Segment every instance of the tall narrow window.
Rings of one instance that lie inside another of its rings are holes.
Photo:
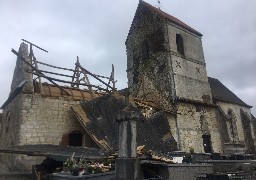
[[[176,34],[176,40],[177,50],[179,54],[184,55],[184,48],[183,39],[181,35],[180,34]]]
[[[228,111],[228,115],[229,119],[228,120],[231,137],[231,141],[233,142],[237,142],[238,140],[237,128],[236,121],[236,117],[233,111],[234,110],[229,109]]]

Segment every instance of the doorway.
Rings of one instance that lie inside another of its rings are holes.
[[[212,150],[211,137],[210,135],[202,135],[203,140],[203,144],[205,153],[212,153]]]
[[[82,146],[82,133],[78,132],[71,132],[69,135],[69,146]]]

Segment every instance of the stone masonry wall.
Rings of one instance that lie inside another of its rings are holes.
[[[21,111],[19,111],[20,107],[22,103],[22,96],[23,95],[19,94],[12,100],[12,102],[7,105],[4,109],[3,111],[1,124],[0,126],[1,128],[0,133],[0,137],[1,141],[0,142],[0,146],[3,147],[20,144],[19,143],[20,141],[20,136],[21,116]]]
[[[225,115],[228,116],[228,111],[231,110],[234,114],[234,116],[238,139],[237,138],[239,144],[245,145],[246,147],[245,151],[249,153],[250,152],[255,150],[255,140],[256,140],[254,132],[254,128],[251,116],[251,111],[249,107],[245,107],[240,105],[229,103],[221,101],[218,101],[217,103],[220,108]],[[242,117],[241,109],[244,113],[245,117],[243,115]]]
[[[4,113],[0,112],[0,131],[1,129],[3,118],[3,114]]]
[[[65,99],[61,98],[56,99],[43,97],[39,94],[18,94],[5,108],[3,112],[4,121],[2,121],[1,128],[1,147],[13,146],[14,145],[37,144],[63,144],[63,137],[68,134],[74,131],[78,131],[84,134],[83,139],[83,143],[84,145],[87,138],[83,129],[71,111],[70,106],[74,105],[79,103],[79,101],[73,101],[69,99]],[[23,155],[1,154],[1,163],[5,164],[6,168],[10,170],[26,170],[30,169],[33,164],[41,163],[43,158],[30,157]]]
[[[11,103],[10,103],[4,108],[3,113],[3,120],[1,121],[0,138],[1,139],[0,143],[0,147],[2,147],[2,148],[16,145],[20,144],[20,128],[22,123],[20,107],[22,106],[22,94],[18,94],[12,101]],[[0,153],[0,162],[5,170],[16,170],[16,167],[21,165],[17,162],[17,159],[22,159],[23,156],[10,154],[6,154]]]
[[[43,98],[40,94],[36,94],[32,95],[26,94],[28,95],[24,95],[24,100],[21,109],[22,113],[21,138],[21,144],[60,144],[63,135],[70,132],[74,131],[78,131],[83,132],[83,130],[81,126],[71,111],[70,106],[74,105],[79,103],[79,101],[74,101],[60,98],[56,99],[50,98]]]
[[[33,83],[32,74],[25,71],[30,71],[31,68],[18,57],[17,58],[16,64],[15,68],[11,85],[11,92],[13,92],[20,83],[24,80],[26,80],[27,81],[23,88],[23,92],[28,93],[32,93],[33,91]],[[30,61],[28,53],[28,45],[24,43],[21,43],[18,54],[19,53],[27,62],[31,62]]]
[[[183,39],[184,49],[184,53],[185,57],[191,61],[198,61],[198,63],[202,63],[203,64],[205,63],[203,50],[201,38],[200,36],[194,34],[187,30],[182,27],[176,25],[170,22],[168,24],[168,30],[170,46],[170,52],[173,54],[179,55],[176,44],[176,34],[180,34],[181,35]]]
[[[127,53],[127,62],[128,84],[130,92],[136,97],[143,98],[154,101],[159,104],[165,109],[172,111],[175,110],[175,101],[173,101],[176,96],[186,99],[194,100],[208,103],[212,103],[211,92],[208,80],[204,58],[201,37],[171,23],[148,10],[145,6],[139,5],[137,10],[126,41]],[[221,152],[220,136],[217,123],[215,109],[208,107],[200,107],[198,112],[198,107],[192,104],[182,103],[178,101],[177,111],[182,115],[168,115],[168,118],[172,134],[175,139],[179,144],[181,150],[189,151],[189,147],[194,147],[196,152],[204,152],[202,135],[206,133],[210,135],[214,152]],[[185,55],[180,55],[177,50],[176,38],[176,34],[180,34],[183,38]],[[192,117],[189,113],[194,113]]]
[[[150,11],[148,8],[142,5],[139,5],[137,10],[129,33],[127,39],[126,43],[127,51],[127,63],[128,85],[130,91],[135,97],[146,98],[149,100],[152,100],[159,103],[168,108],[170,100],[172,96],[173,83],[170,83],[171,79],[171,70],[169,64],[170,57],[168,48],[169,48],[167,36],[166,21]]]
[[[183,98],[209,102],[211,102],[211,91],[209,86],[204,57],[202,44],[200,36],[191,33],[183,28],[178,27],[171,23],[168,23],[168,30],[170,46],[170,51],[174,76],[176,92],[176,95]],[[180,34],[183,39],[184,51],[184,55],[180,54],[177,50],[176,38],[176,34]]]
[[[179,130],[180,140],[180,149],[188,152],[190,147],[194,148],[195,152],[203,153],[204,149],[202,135],[206,134],[210,135],[211,139],[212,147],[213,152],[220,152],[222,151],[220,139],[219,128],[220,128],[216,118],[215,108],[213,107],[208,107],[196,105],[185,103],[178,103],[178,110],[177,121]],[[204,122],[202,122],[202,115],[204,118]],[[207,127],[202,127],[205,126]]]
[[[235,115],[237,122],[236,122],[238,137],[238,141],[243,142],[245,141],[244,136],[244,132],[242,124],[242,119],[241,115],[240,110],[241,109],[245,112],[249,114],[250,114],[250,110],[249,108],[238,105],[225,102],[218,101],[217,103],[218,105],[223,111],[227,116],[228,114],[228,110],[231,109],[232,109]]]

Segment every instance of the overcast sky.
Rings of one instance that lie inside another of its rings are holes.
[[[120,89],[127,86],[126,69],[126,55],[125,42],[128,31],[138,4],[138,0],[39,0],[0,0],[0,95],[0,104],[2,105],[7,98],[10,90],[11,81],[15,65],[16,59],[15,55],[11,52],[11,48],[18,50],[22,38],[32,42],[49,51],[49,53],[45,53],[35,48],[34,52],[38,60],[55,65],[60,66],[73,68],[76,60],[76,56],[80,56],[80,63],[91,72],[98,74],[109,76],[111,69],[111,64],[115,65],[115,76],[118,81],[116,86]],[[256,0],[161,0],[161,9],[181,20],[203,34],[203,45],[207,67],[208,76],[217,78],[245,102],[250,105],[255,106],[252,110],[254,115],[256,115],[256,49],[256,15],[255,10],[256,4]],[[145,0],[150,4],[157,5],[157,0]]]

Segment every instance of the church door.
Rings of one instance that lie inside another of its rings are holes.
[[[205,153],[211,153],[212,151],[211,140],[211,136],[209,135],[204,135],[202,136],[203,140],[203,144]]]
[[[69,146],[82,146],[82,134],[79,132],[73,132],[69,134]]]

